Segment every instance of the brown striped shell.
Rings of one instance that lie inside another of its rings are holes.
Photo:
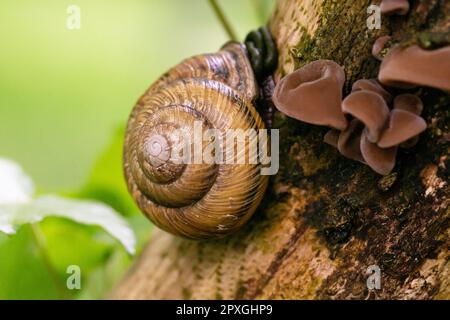
[[[124,171],[129,190],[142,212],[159,227],[173,234],[195,239],[219,238],[231,233],[243,225],[253,214],[260,202],[267,186],[268,177],[260,174],[261,164],[201,164],[179,163],[173,160],[170,155],[173,147],[179,139],[179,132],[193,136],[194,121],[201,121],[204,129],[216,129],[224,136],[227,129],[265,129],[264,123],[252,103],[257,99],[258,87],[244,47],[237,43],[228,43],[219,52],[189,58],[170,70],[154,83],[140,99],[131,114],[126,133],[124,149]]]

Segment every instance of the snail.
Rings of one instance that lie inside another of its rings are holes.
[[[268,176],[260,173],[262,163],[229,164],[225,163],[186,163],[174,160],[173,154],[180,143],[186,136],[195,140],[195,125],[201,123],[201,133],[214,129],[223,137],[228,129],[256,130],[265,129],[266,124],[257,110],[258,101],[267,101],[267,97],[261,97],[259,80],[252,68],[251,57],[245,44],[230,42],[222,47],[219,52],[192,57],[185,60],[161,76],[144,94],[138,101],[131,113],[126,130],[124,146],[124,171],[128,189],[141,211],[158,227],[175,235],[193,239],[221,238],[235,231],[247,222],[260,204],[268,184]],[[272,39],[267,38],[252,49],[253,54],[258,55],[258,49]],[[195,147],[194,143],[188,144],[188,153]],[[272,49],[271,59],[277,59]],[[267,55],[261,48],[259,54]],[[250,139],[244,148],[250,147]],[[205,152],[205,146],[200,147]]]

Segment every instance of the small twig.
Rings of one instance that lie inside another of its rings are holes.
[[[227,34],[231,41],[237,41],[237,37],[230,24],[226,18],[223,11],[222,10],[219,6],[216,0],[209,0],[209,2],[212,8]]]
[[[62,286],[57,272],[52,263],[46,249],[45,237],[37,224],[31,224],[31,229],[34,240],[37,247],[40,255],[44,263],[45,267],[50,275],[57,291],[61,298],[68,301],[69,298],[65,290],[64,286]]]

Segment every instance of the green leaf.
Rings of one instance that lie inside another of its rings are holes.
[[[130,257],[123,252],[116,250],[112,254],[107,261],[88,274],[84,282],[84,288],[76,298],[84,300],[91,299],[102,299],[107,298],[107,295],[122,278],[130,266]]]
[[[0,231],[10,234],[16,232],[17,228],[23,224],[41,222],[45,217],[52,216],[63,217],[84,224],[101,226],[105,230],[111,235],[120,241],[130,254],[134,254],[135,250],[135,237],[133,232],[126,222],[118,213],[108,206],[92,201],[71,200],[55,196],[43,196],[35,200],[23,203],[10,203],[0,204]]]
[[[52,279],[45,266],[37,250],[29,225],[27,225],[19,230],[14,237],[8,237],[0,232],[0,300],[7,299],[56,299],[61,298],[57,290],[52,284]]]
[[[123,153],[123,146],[125,131],[124,127],[118,127],[115,131],[107,148],[101,154],[94,166],[90,176],[87,182],[80,191],[73,195],[77,198],[85,198],[97,200],[106,203],[125,216],[142,215],[129,194],[124,178],[122,161]]]
[[[67,277],[67,267],[70,265],[76,265],[80,267],[82,271],[82,277],[88,274],[94,269],[101,266],[108,260],[110,255],[115,251],[120,252],[126,256],[130,256],[124,250],[120,250],[118,243],[102,231],[100,227],[77,223],[72,220],[56,217],[49,217],[39,224],[39,228],[43,235],[45,240],[45,249],[54,269],[63,277]]]
[[[14,236],[8,236],[0,233],[0,299],[51,299],[87,297],[103,298],[106,292],[110,290],[129,265],[131,258],[125,251],[118,248],[118,244],[99,227],[76,223],[69,219],[54,217],[49,217],[39,224],[39,229],[44,236],[46,252],[55,272],[56,278],[52,277],[34,240],[31,225],[23,225]],[[71,264],[79,267],[81,271],[81,290],[70,290],[65,286],[68,276],[67,269]],[[111,265],[110,260],[117,260],[116,256],[121,256],[121,263]],[[101,279],[95,279],[100,271],[103,275]],[[93,287],[91,283],[93,280],[97,285]],[[117,266],[117,270],[109,270]],[[95,294],[90,291],[95,289]]]

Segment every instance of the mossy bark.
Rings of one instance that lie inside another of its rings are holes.
[[[196,242],[177,238],[159,230],[155,231],[140,258],[112,294],[112,298],[127,299],[265,299],[367,299],[381,298],[404,299],[450,299],[448,251],[448,233],[450,208],[449,165],[450,95],[438,90],[419,88],[414,90],[424,100],[424,114],[428,127],[415,148],[399,151],[394,172],[383,178],[361,164],[344,158],[322,141],[326,128],[308,125],[277,114],[275,124],[280,130],[280,172],[273,178],[263,204],[248,224],[236,234],[221,240]],[[321,58],[334,60],[344,66],[347,78],[345,94],[356,79],[377,77],[379,63],[370,54],[372,43],[380,35],[391,34],[395,42],[414,43],[418,32],[449,32],[450,2],[443,0],[411,1],[411,12],[405,17],[383,17],[381,30],[369,30],[366,25],[367,9],[372,0],[284,0],[278,2],[269,24],[280,50],[280,62],[275,79],[309,62]],[[371,290],[366,286],[367,268],[375,264],[381,268],[381,288]]]

